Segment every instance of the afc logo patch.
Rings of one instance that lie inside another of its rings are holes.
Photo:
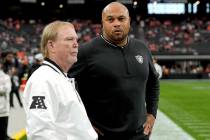
[[[46,96],[33,96],[32,99],[33,100],[31,104],[30,109],[47,109],[47,108],[44,101],[45,97]]]
[[[141,64],[143,63],[143,57],[140,55],[136,55],[135,57],[137,61]]]

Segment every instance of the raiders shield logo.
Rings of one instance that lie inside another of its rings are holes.
[[[136,60],[141,64],[143,63],[143,57],[141,55],[137,55],[136,57],[135,55]]]

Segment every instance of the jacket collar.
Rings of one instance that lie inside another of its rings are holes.
[[[67,76],[63,71],[55,62],[48,58],[45,58],[42,65],[46,65],[50,67],[54,70],[60,74],[64,75],[66,78]]]

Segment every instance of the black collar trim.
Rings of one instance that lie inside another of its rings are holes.
[[[48,64],[43,63],[42,65],[45,65],[50,67],[54,70],[59,73],[58,70],[60,71],[65,77],[67,77],[64,73],[63,71],[55,62],[48,58],[45,58],[44,60],[50,63],[56,67],[58,69],[57,71],[56,69],[50,65]]]
[[[112,43],[106,39],[105,39],[103,35],[101,33],[101,38],[106,42],[112,46],[116,47],[125,48],[127,45],[128,47],[129,42],[129,38],[127,38],[127,44],[121,47],[121,46],[116,45]]]

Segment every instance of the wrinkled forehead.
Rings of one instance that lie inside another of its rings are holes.
[[[59,28],[58,27],[57,33],[57,37],[55,38],[61,38],[59,37],[65,38],[69,37],[74,38],[78,38],[77,35],[77,34],[73,25],[65,25],[63,26]]]

